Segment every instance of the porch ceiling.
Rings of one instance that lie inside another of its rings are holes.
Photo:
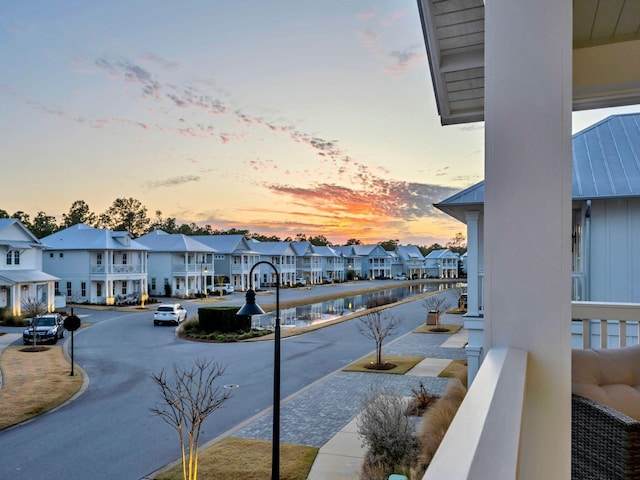
[[[640,70],[637,66],[640,55],[640,2],[636,0],[573,0],[573,109],[580,110],[625,105],[640,103]],[[443,125],[479,121],[484,120],[484,0],[418,0],[418,4],[437,103]]]

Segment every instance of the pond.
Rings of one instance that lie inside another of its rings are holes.
[[[336,319],[345,315],[364,310],[369,302],[374,302],[379,298],[392,297],[398,301],[425,293],[436,291],[442,291],[460,286],[462,284],[440,283],[419,284],[390,288],[362,294],[348,296],[341,298],[290,308],[281,309],[280,315],[282,328],[293,327],[302,327],[314,325]],[[269,312],[262,315],[256,315],[252,317],[252,328],[273,328],[275,321],[275,312]]]

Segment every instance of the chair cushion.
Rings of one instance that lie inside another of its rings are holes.
[[[640,421],[640,345],[614,349],[600,349],[572,350],[572,393],[585,397],[613,408],[636,420]]]

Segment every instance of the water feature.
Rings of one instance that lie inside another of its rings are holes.
[[[303,327],[325,322],[356,312],[364,310],[368,302],[383,297],[394,297],[397,301],[434,291],[442,291],[460,286],[462,284],[440,283],[421,283],[412,285],[395,287],[362,294],[348,296],[331,300],[289,308],[281,309],[281,324],[282,328],[293,327]],[[252,328],[272,328],[275,322],[275,312],[269,312],[262,315],[255,315],[252,319]]]

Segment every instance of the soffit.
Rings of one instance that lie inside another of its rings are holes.
[[[640,55],[640,0],[574,0],[573,5],[573,88],[574,110],[588,109],[640,103],[640,70],[637,66]],[[484,120],[484,0],[418,0],[420,15],[435,93],[442,124],[465,123]]]

